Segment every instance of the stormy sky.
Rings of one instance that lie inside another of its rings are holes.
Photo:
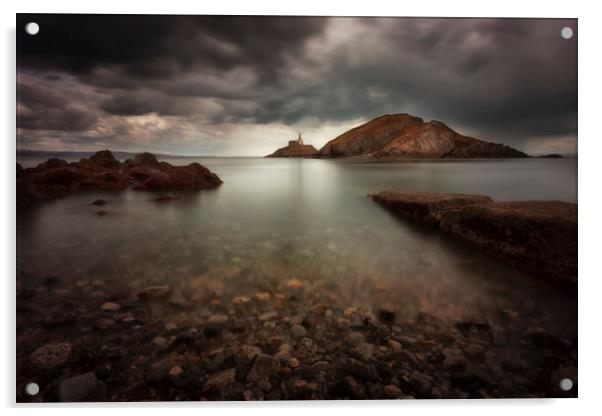
[[[577,152],[577,20],[537,19],[335,18],[311,17],[39,15],[20,14],[17,18],[18,113],[17,125],[21,149],[44,150],[98,150],[148,151],[184,155],[266,155],[302,132],[305,141],[319,147],[346,130],[382,114],[406,112],[423,118],[441,120],[460,133],[513,146],[530,153]],[[31,20],[40,24],[40,32],[33,37],[22,30]],[[576,35],[567,40],[560,35],[562,27],[571,27]]]

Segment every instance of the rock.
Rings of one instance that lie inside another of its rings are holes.
[[[262,302],[266,302],[270,300],[271,299],[271,295],[267,292],[262,292],[255,294],[255,296],[258,300]]]
[[[205,388],[209,389],[210,388],[220,388],[234,383],[235,381],[237,369],[235,368],[231,368],[214,374],[209,377],[205,384]]]
[[[287,362],[288,365],[292,368],[298,368],[300,364],[297,358],[293,357],[290,357]]]
[[[435,226],[439,225],[443,213],[447,211],[460,209],[470,205],[491,203],[492,199],[488,196],[445,193],[447,194],[424,192],[403,192],[383,191],[378,193],[369,195],[373,200],[383,206],[397,215],[421,222],[426,224]]]
[[[261,314],[258,318],[261,322],[270,321],[275,319],[278,317],[278,313],[275,311],[269,311]]]
[[[318,352],[319,347],[311,338],[305,337],[299,342],[298,349],[298,353],[297,355],[301,358],[305,358],[313,356]]]
[[[43,369],[49,369],[58,367],[64,365],[70,357],[73,348],[71,343],[64,342],[59,343],[50,343],[38,348],[31,353],[30,358],[31,362],[36,366]]]
[[[90,372],[63,380],[60,384],[58,390],[58,396],[60,401],[65,402],[78,402],[103,401],[107,390],[106,384],[97,378],[94,372]]]
[[[444,368],[450,370],[456,370],[466,368],[467,362],[462,351],[458,348],[453,347],[449,348],[444,348],[443,353],[444,358],[443,365]]]
[[[408,363],[413,366],[415,366],[418,364],[416,356],[411,352],[407,350],[403,349],[398,349],[388,354],[385,358],[388,361],[394,361],[402,363]]]
[[[390,332],[389,328],[385,325],[379,325],[376,330],[376,335],[380,340],[385,341],[389,338],[390,334]]]
[[[445,212],[441,217],[440,228],[445,231],[476,244],[489,254],[506,261],[526,272],[574,288],[577,283],[577,205],[558,201],[521,201],[517,202],[498,202],[468,206],[456,211]]]
[[[378,374],[375,368],[371,365],[366,364],[358,360],[351,358],[347,359],[347,372],[355,377],[366,380],[373,381],[378,381]]]
[[[171,293],[171,287],[167,285],[162,285],[158,286],[154,286],[148,287],[137,294],[139,298],[144,301],[153,301],[165,299],[169,297]]]
[[[150,154],[137,155],[135,159],[126,161],[123,165],[115,158],[109,150],[98,152],[87,159],[82,159],[76,163],[69,163],[56,159],[52,159],[33,168],[23,169],[17,165],[17,203],[29,203],[39,200],[52,198],[63,197],[73,192],[86,191],[124,190],[131,186],[135,190],[157,190],[164,191],[187,190],[198,190],[220,186],[222,182],[216,175],[197,163],[186,166],[173,166],[164,162],[158,162],[155,156]],[[104,205],[100,199],[92,204],[99,206]]]
[[[177,200],[181,200],[181,197],[176,196],[164,195],[153,199],[154,202],[164,203],[167,202],[171,202]]]
[[[317,156],[325,158],[335,158],[358,157],[382,159],[457,158],[524,158],[528,156],[519,151],[501,144],[490,143],[458,134],[443,123],[438,121],[425,122],[420,118],[405,114],[388,114],[376,118],[364,124],[354,128],[340,135],[321,148]]]
[[[418,398],[427,398],[430,396],[432,388],[432,383],[431,378],[415,370],[411,375],[409,379],[409,384],[416,394]]]
[[[564,345],[561,340],[560,340],[549,333],[542,328],[538,327],[529,327],[525,334],[525,339],[530,342],[534,345],[539,348],[545,348],[549,349],[560,348],[564,348]]]
[[[228,320],[228,316],[227,315],[215,314],[217,315],[213,315],[208,318],[207,323],[210,325],[221,325],[225,324]]]
[[[391,309],[385,308],[383,308],[379,310],[379,318],[383,323],[390,324],[394,323],[395,319],[395,311]]]
[[[240,305],[248,303],[250,301],[250,297],[246,296],[238,296],[233,298],[232,303],[236,305]]]
[[[99,206],[103,206],[107,204],[107,201],[106,201],[102,199],[98,199],[94,201],[93,200],[92,205]]]
[[[173,366],[169,372],[169,375],[173,377],[177,377],[183,374],[183,370],[182,367],[178,366]]]
[[[285,147],[280,148],[271,154],[266,156],[270,158],[283,157],[312,157],[318,153],[317,149],[313,146],[304,144],[300,136],[297,140],[289,141],[289,145]]]
[[[167,340],[166,338],[161,336],[157,336],[152,341],[154,345],[160,348],[164,348],[167,344]]]
[[[391,399],[395,399],[401,396],[402,395],[402,391],[396,386],[391,384],[384,386],[384,393],[387,398]]]
[[[101,319],[96,320],[94,324],[94,325],[97,329],[104,330],[108,329],[110,327],[115,324],[115,321],[111,319],[103,318],[99,318]]]
[[[293,325],[291,328],[291,335],[295,338],[302,338],[306,336],[307,336],[307,332],[306,328],[301,325]]]
[[[279,364],[278,360],[271,356],[266,354],[261,354],[256,357],[254,362],[247,376],[247,381],[253,382],[257,382],[264,379],[268,378],[271,374],[279,369]]]
[[[331,309],[330,306],[322,303],[320,303],[311,307],[310,310],[313,313],[319,315],[324,315],[327,311]]]
[[[122,307],[118,304],[113,302],[105,302],[101,307],[102,310],[107,311],[119,311],[121,308]]]

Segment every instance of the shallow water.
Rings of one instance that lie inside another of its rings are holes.
[[[504,308],[518,311],[526,324],[539,325],[563,338],[576,336],[576,300],[557,289],[480,254],[476,248],[396,218],[366,197],[367,193],[388,189],[486,194],[497,200],[551,199],[576,202],[576,159],[533,159],[529,160],[374,163],[348,161],[242,158],[168,159],[172,164],[202,163],[220,176],[225,183],[218,189],[192,193],[177,193],[183,199],[168,203],[156,203],[151,199],[158,195],[133,191],[77,194],[18,212],[18,264],[23,276],[19,284],[34,284],[38,279],[53,275],[65,280],[102,279],[117,287],[139,288],[149,284],[171,284],[179,295],[194,300],[250,295],[262,290],[281,291],[293,279],[300,281],[309,303],[324,302],[339,308],[353,307],[375,309],[387,305],[406,317],[426,313],[445,320],[484,319],[495,321]],[[101,208],[89,204],[99,197],[110,202]],[[106,216],[93,215],[100,209],[108,211]]]

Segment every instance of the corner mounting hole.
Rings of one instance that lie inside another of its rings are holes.
[[[560,389],[564,391],[569,391],[573,388],[573,384],[572,380],[568,378],[563,378],[565,379],[560,380],[559,385]]]
[[[571,39],[573,36],[573,32],[572,28],[567,26],[567,27],[562,28],[561,32],[561,36],[565,39]]]
[[[35,35],[39,32],[40,28],[38,24],[34,22],[30,22],[25,25],[25,31],[30,35]]]
[[[29,395],[34,396],[39,393],[40,389],[38,384],[34,382],[30,382],[32,383],[28,383],[25,387],[25,392]]]

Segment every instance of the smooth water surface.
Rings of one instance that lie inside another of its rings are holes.
[[[265,291],[279,292],[291,281],[302,282],[311,302],[326,302],[337,307],[377,308],[385,304],[405,314],[428,313],[444,319],[496,318],[502,309],[512,309],[564,336],[576,335],[576,302],[557,289],[482,255],[476,248],[396,218],[365,196],[369,193],[388,189],[485,194],[497,200],[558,200],[577,202],[577,160],[569,159],[488,160],[384,163],[320,160],[241,158],[168,159],[173,164],[201,163],[219,175],[225,183],[218,189],[192,193],[178,193],[183,199],[164,204],[152,201],[158,194],[131,191],[75,194],[18,213],[18,264],[23,275],[32,280],[53,275],[69,280],[100,279],[135,289],[150,284],[170,284],[185,297],[203,299],[211,295],[225,298]],[[89,204],[99,197],[110,202],[101,208]],[[108,211],[106,216],[93,215],[100,209]]]

